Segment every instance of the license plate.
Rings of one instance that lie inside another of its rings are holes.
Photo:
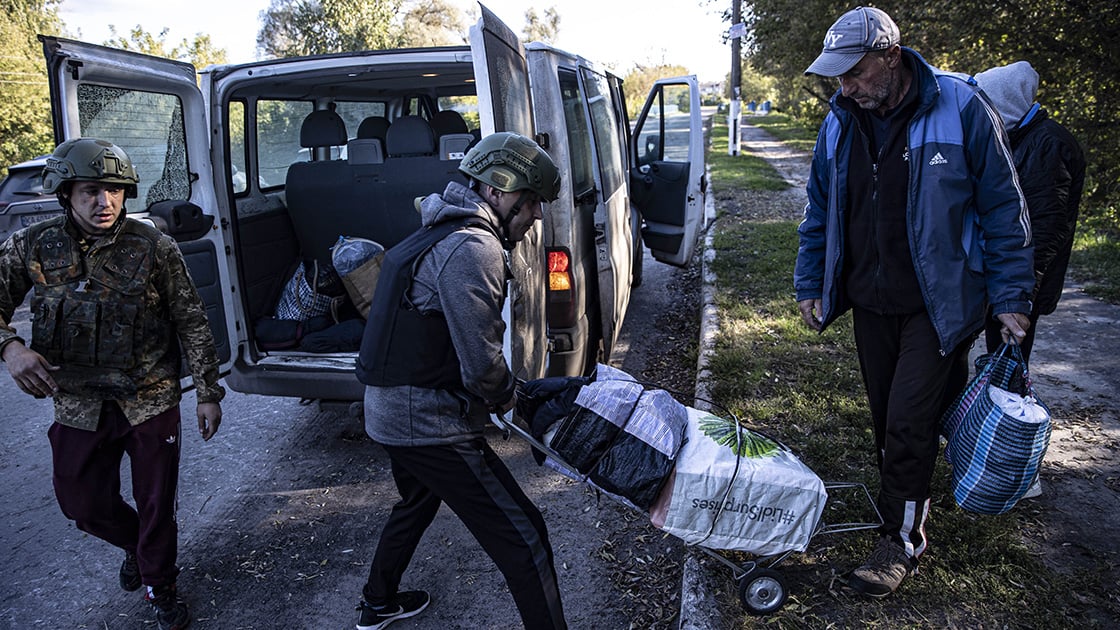
[[[27,215],[20,215],[21,226],[26,227],[39,222],[53,218],[60,215],[62,212],[53,212],[51,213],[47,213]]]

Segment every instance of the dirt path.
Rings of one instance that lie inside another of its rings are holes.
[[[1056,312],[1040,320],[1030,368],[1037,396],[1050,407],[1054,430],[1041,473],[1043,496],[1025,501],[1015,508],[1020,514],[1024,539],[1051,568],[1065,575],[1080,572],[1112,593],[1112,615],[1120,614],[1120,595],[1106,586],[1120,584],[1120,551],[1115,532],[1120,531],[1120,370],[1120,306],[1104,303],[1085,294],[1076,283],[1069,281]],[[810,154],[789,149],[762,130],[749,124],[749,116],[742,128],[744,150],[767,159],[793,186],[788,192],[791,212],[804,207]]]

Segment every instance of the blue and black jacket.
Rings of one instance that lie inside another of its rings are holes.
[[[920,80],[919,105],[908,126],[909,175],[906,220],[911,256],[925,306],[938,336],[942,352],[946,354],[983,325],[988,304],[995,313],[1029,313],[1034,281],[1030,221],[1002,123],[968,77],[935,70],[911,49],[903,48]],[[829,103],[831,108],[818,134],[807,191],[808,201],[799,229],[800,243],[794,277],[797,301],[822,298],[822,320],[825,327],[850,308],[843,285],[845,229],[849,213],[847,188],[852,142],[857,133],[855,116],[844,107],[853,105],[838,90]]]

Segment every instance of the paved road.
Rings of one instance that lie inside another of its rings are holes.
[[[356,603],[380,528],[396,496],[384,453],[366,438],[356,420],[302,405],[296,400],[231,394],[224,403],[225,421],[214,440],[204,444],[193,430],[193,395],[184,400],[185,435],[179,499],[181,590],[196,616],[191,628],[352,628]],[[0,430],[0,561],[6,572],[0,579],[0,628],[151,628],[150,612],[137,595],[119,590],[116,575],[121,555],[116,549],[77,530],[61,515],[51,491],[50,451],[46,436],[51,403],[24,396],[6,374],[0,373],[0,405],[5,410]],[[585,489],[533,464],[524,443],[493,434],[491,440],[545,514],[553,541],[566,610],[572,628],[627,628],[629,624],[601,553],[635,515],[609,501],[599,501]],[[501,576],[447,508],[426,536],[402,586],[431,589],[434,603],[425,614],[399,627],[424,629],[516,627],[518,618]],[[620,343],[622,368],[640,374],[651,355],[661,351],[655,319],[678,295],[686,273],[649,260]],[[20,330],[28,328],[25,308],[14,323]]]

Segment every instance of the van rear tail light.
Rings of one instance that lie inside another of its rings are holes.
[[[559,328],[571,327],[575,324],[575,316],[574,283],[570,267],[571,259],[570,252],[564,248],[547,249],[548,280],[547,309],[548,323],[550,327]]]
[[[569,270],[570,260],[568,252],[564,250],[550,250],[548,253],[549,287],[550,292],[562,291],[566,291],[570,292],[572,287],[571,275]]]

